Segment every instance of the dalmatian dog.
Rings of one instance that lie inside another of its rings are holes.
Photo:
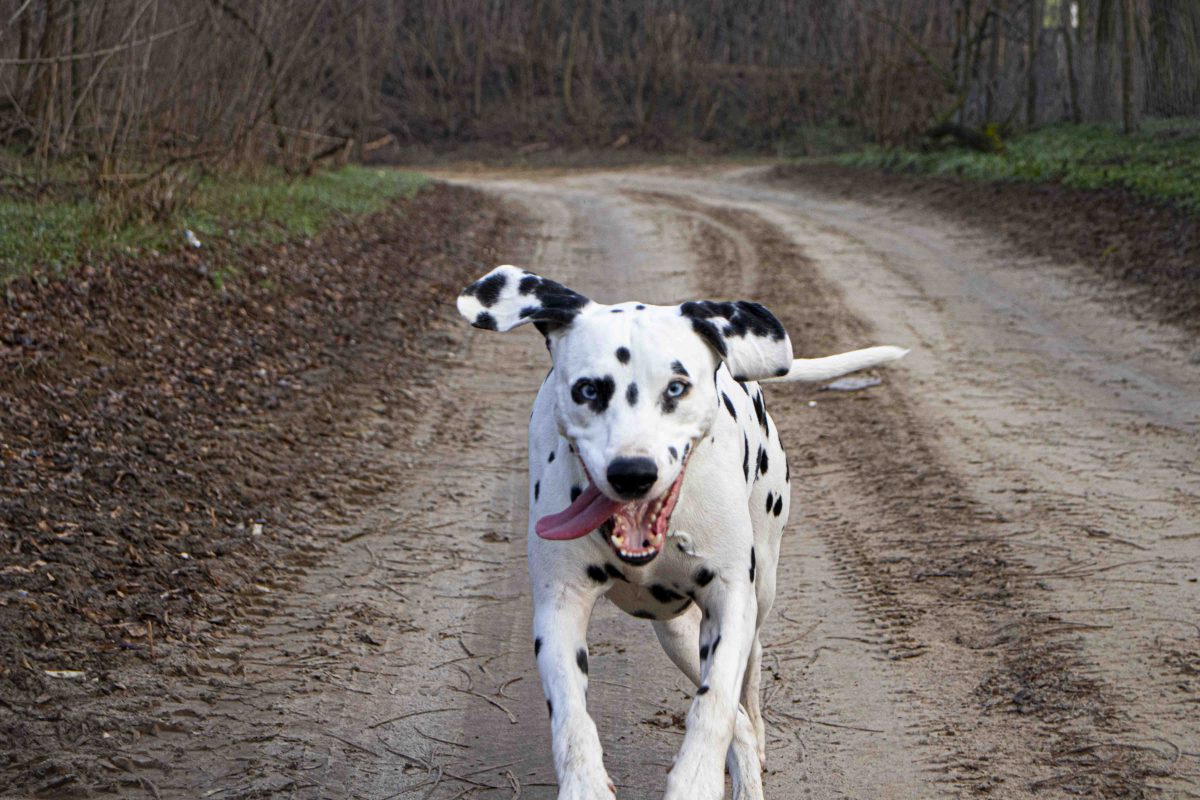
[[[595,302],[551,280],[505,264],[467,287],[457,300],[458,309],[476,328],[504,332],[530,322],[544,335],[553,365],[535,400],[529,430],[530,507],[528,557],[534,604],[534,651],[550,715],[559,800],[611,800],[616,793],[604,767],[601,744],[585,704],[589,668],[586,632],[594,605],[602,594],[632,616],[649,620],[667,654],[697,687],[686,720],[686,734],[667,778],[666,800],[716,800],[724,796],[727,767],[736,799],[761,800],[765,739],[760,699],[760,629],[773,603],[780,538],[790,508],[790,472],[758,381],[817,381],[898,359],[908,351],[895,347],[874,347],[824,358],[795,360],[785,327],[764,307],[754,302],[687,302],[671,307],[632,302],[609,305]]]

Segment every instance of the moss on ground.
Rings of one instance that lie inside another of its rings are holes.
[[[1059,183],[1068,187],[1083,189],[1122,188],[1153,202],[1165,203],[1193,213],[1200,212],[1200,124],[1195,120],[1149,120],[1140,132],[1129,137],[1110,127],[1098,125],[1056,125],[1008,139],[1002,152],[993,154],[958,148],[926,150],[871,148],[836,159],[843,165],[882,169],[890,171],[953,175],[980,182],[1014,181]]]
[[[237,246],[278,242],[296,237],[315,235],[333,222],[378,211],[393,199],[412,195],[426,180],[423,176],[394,170],[350,166],[293,180],[277,170],[202,178],[192,184],[184,207],[166,214],[126,213],[124,222],[112,224],[112,207],[99,201],[91,193],[77,192],[74,197],[62,192],[41,199],[9,191],[7,198],[0,193],[0,279],[39,268],[59,273],[86,261],[101,260],[116,253],[136,253],[190,246],[187,230],[203,245]]]

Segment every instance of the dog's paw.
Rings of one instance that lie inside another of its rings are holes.
[[[574,772],[565,776],[560,782],[558,800],[614,800],[616,794],[614,785],[602,768],[598,770],[583,770]]]

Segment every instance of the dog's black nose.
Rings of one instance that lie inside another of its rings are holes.
[[[657,479],[657,465],[652,459],[644,457],[636,458],[618,458],[611,463],[607,471],[607,478],[611,486],[623,499],[635,499],[644,495],[653,485]]]

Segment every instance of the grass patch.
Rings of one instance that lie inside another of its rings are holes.
[[[238,246],[278,242],[293,238],[313,236],[334,222],[379,211],[393,199],[412,195],[426,180],[423,176],[391,170],[352,166],[291,180],[279,171],[264,171],[251,175],[230,175],[200,179],[193,189],[184,208],[157,221],[135,219],[114,228],[109,224],[102,204],[89,195],[73,199],[0,198],[0,279],[39,268],[60,273],[86,261],[99,260],[117,253],[138,253],[188,247],[184,230],[191,230],[203,246]]]
[[[872,148],[837,158],[843,165],[898,171],[959,176],[979,182],[1017,181],[1034,182],[1056,182],[1068,187],[1084,189],[1123,188],[1144,199],[1176,206],[1194,214],[1200,212],[1200,129],[1195,120],[1149,120],[1140,132],[1129,137],[1110,127],[1098,125],[1056,125],[1021,135],[1006,142],[1005,153],[987,154],[958,148],[924,151]]]

